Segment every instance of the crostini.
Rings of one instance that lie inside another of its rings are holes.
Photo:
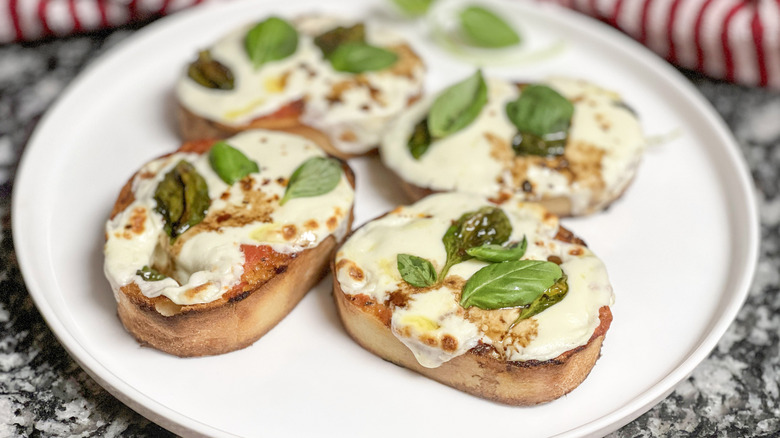
[[[387,124],[419,97],[423,89],[425,68],[421,59],[404,39],[378,23],[358,21],[325,16],[303,16],[293,20],[271,17],[236,29],[207,49],[200,51],[196,59],[188,65],[176,85],[179,131],[184,139],[223,138],[247,129],[259,128],[284,130],[309,137],[335,157],[348,158],[375,150]]]
[[[448,193],[432,195],[410,206],[400,207],[356,230],[338,250],[333,262],[335,303],[346,330],[361,346],[382,358],[470,394],[510,405],[531,405],[549,402],[573,390],[587,377],[600,354],[601,347],[612,320],[613,291],[603,264],[578,237],[559,225],[558,218],[539,205],[510,199],[498,204],[476,194]]]
[[[225,353],[248,346],[274,327],[323,276],[332,253],[351,228],[355,178],[346,164],[327,155],[309,139],[287,133],[253,129],[222,141],[210,140],[185,143],[178,151],[146,163],[122,188],[105,228],[104,270],[118,304],[118,315],[127,330],[141,343],[178,356],[199,356]]]
[[[403,114],[386,133],[380,147],[381,161],[402,180],[402,185],[412,199],[417,200],[432,192],[451,191],[467,191],[498,199],[512,196],[542,204],[558,216],[573,216],[590,214],[604,209],[622,195],[636,174],[646,143],[637,115],[614,93],[582,80],[554,77],[534,84],[517,84],[501,79],[486,79],[478,72],[438,94],[419,101]]]

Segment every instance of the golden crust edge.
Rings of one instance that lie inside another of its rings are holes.
[[[352,304],[342,290],[334,273],[334,297],[339,315],[346,331],[361,347],[385,360],[416,372],[431,379],[469,394],[503,404],[518,406],[531,406],[549,402],[568,394],[581,384],[590,373],[599,357],[605,333],[591,338],[586,345],[569,351],[550,361],[528,363],[499,360],[487,354],[480,354],[474,349],[443,364],[437,368],[428,368],[421,366],[410,350],[376,317]],[[609,308],[604,306],[608,313]]]
[[[118,317],[127,331],[140,343],[180,357],[190,357],[222,354],[241,349],[251,345],[278,324],[327,273],[328,261],[335,256],[335,250],[346,238],[339,242],[331,235],[315,247],[307,249],[297,254],[287,266],[286,270],[254,288],[230,299],[223,296],[213,302],[193,305],[177,306],[166,297],[159,297],[154,300],[144,296],[135,283],[123,286],[116,292]],[[121,189],[109,217],[113,217],[133,202],[132,182],[138,172],[132,175]],[[206,152],[214,140],[207,139],[184,143],[179,150],[201,153]],[[168,316],[161,314],[157,309],[160,300],[179,309],[175,314]],[[355,174],[345,161],[341,165],[350,184],[355,188]],[[351,230],[355,210],[351,207],[347,220],[347,229]]]
[[[364,349],[383,359],[416,372],[438,382],[472,395],[499,403],[515,406],[532,406],[546,403],[562,397],[577,388],[589,375],[600,355],[602,345],[613,319],[610,306],[602,306],[599,310],[600,323],[586,344],[565,352],[557,357],[547,361],[512,362],[498,359],[482,352],[476,347],[436,368],[424,368],[405,345],[393,335],[391,329],[377,315],[385,312],[370,313],[353,304],[339,284],[335,262],[337,249],[330,261],[333,285],[333,295],[339,317],[348,335]],[[561,225],[556,239],[587,246],[584,241]],[[387,309],[381,302],[374,305]],[[345,238],[346,241],[356,230]]]

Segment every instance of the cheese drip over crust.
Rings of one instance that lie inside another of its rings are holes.
[[[540,313],[513,325],[520,309],[483,310],[473,307],[465,309],[459,305],[461,291],[466,281],[488,263],[473,259],[454,265],[441,285],[425,288],[415,288],[404,281],[397,268],[397,254],[410,254],[428,259],[439,273],[447,260],[442,238],[449,226],[464,214],[492,204],[482,196],[462,193],[448,193],[430,196],[410,206],[399,207],[385,216],[368,223],[353,233],[337,253],[335,275],[346,295],[365,295],[373,301],[383,303],[391,309],[390,328],[396,337],[412,351],[421,365],[433,368],[466,352],[480,343],[492,345],[498,357],[507,361],[550,360],[569,350],[586,344],[599,324],[599,308],[613,304],[614,298],[604,264],[586,246],[555,240],[559,230],[558,219],[537,205],[510,200],[498,205],[508,217],[513,227],[509,242],[519,242],[526,236],[528,247],[523,259],[536,260],[557,260],[568,279],[569,292],[564,299]]]
[[[574,112],[564,155],[560,157],[516,156],[510,144],[518,130],[505,113],[506,104],[518,98],[521,92],[516,85],[505,80],[490,78],[488,82],[488,101],[478,117],[464,129],[444,138],[433,141],[427,152],[416,160],[409,151],[407,144],[416,124],[426,116],[435,97],[429,97],[418,102],[397,119],[379,146],[383,162],[399,176],[413,185],[438,191],[466,191],[496,198],[517,196],[529,202],[564,196],[570,200],[572,215],[588,214],[602,209],[622,193],[634,176],[646,144],[638,119],[616,94],[584,81],[564,78],[550,78],[539,83],[552,88],[574,104]]]
[[[194,114],[226,125],[240,127],[258,118],[272,114],[286,105],[301,99],[305,101],[301,122],[325,132],[335,147],[347,153],[359,154],[376,147],[387,124],[422,93],[425,69],[421,61],[402,38],[376,23],[366,23],[366,39],[368,43],[394,51],[399,57],[398,61],[387,69],[354,74],[334,70],[313,41],[315,37],[338,26],[352,26],[354,21],[331,17],[307,16],[292,21],[299,33],[298,47],[295,53],[284,59],[267,63],[256,70],[245,52],[244,39],[252,24],[241,27],[228,34],[210,48],[211,57],[231,70],[235,78],[233,90],[209,89],[198,84],[185,74],[178,81],[176,91],[179,102]]]
[[[328,193],[312,197],[290,199],[283,206],[279,205],[290,176],[308,158],[325,156],[316,145],[303,137],[271,131],[247,131],[225,141],[257,162],[260,170],[231,185],[224,183],[210,166],[208,153],[202,154],[178,152],[149,162],[134,176],[132,182],[133,202],[107,222],[104,271],[116,295],[122,286],[135,282],[144,295],[151,298],[162,295],[180,305],[212,302],[241,283],[245,258],[241,245],[269,246],[278,253],[293,254],[316,246],[332,234],[339,241],[346,235],[348,220],[354,198],[354,190],[343,171],[338,185]],[[162,215],[156,211],[155,190],[164,177],[181,160],[189,161],[206,181],[211,204],[203,221],[188,230],[172,242],[163,229],[164,221]],[[159,281],[145,281],[137,272],[145,266],[156,267],[169,276]]]

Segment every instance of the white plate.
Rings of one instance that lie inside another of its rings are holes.
[[[283,322],[250,348],[218,357],[181,359],[139,346],[116,319],[114,299],[102,272],[103,225],[121,185],[144,161],[175,149],[179,143],[173,131],[171,91],[178,73],[195,52],[238,24],[273,13],[289,15],[316,10],[331,10],[350,15],[387,14],[386,2],[252,1],[198,8],[160,21],[137,33],[82,74],[49,111],[29,143],[15,185],[13,217],[16,250],[29,291],[55,334],[70,353],[100,384],[137,411],[175,432],[215,435],[312,436],[371,435],[376,436],[473,435],[491,430],[526,436],[579,436],[605,433],[626,424],[665,396],[709,354],[745,299],[756,261],[758,242],[757,210],[748,173],[732,138],[712,109],[679,74],[640,46],[603,25],[568,12],[519,4],[501,4],[532,46],[563,40],[565,50],[540,62],[486,69],[488,73],[523,79],[539,78],[549,74],[578,75],[618,90],[639,113],[649,135],[678,134],[649,150],[632,187],[608,212],[564,223],[585,239],[606,262],[615,290],[614,320],[598,363],[586,381],[568,396],[536,408],[505,407],[461,393],[379,359],[358,347],[345,333],[336,315],[327,280],[317,286]],[[403,201],[374,157],[350,161],[358,176],[357,223],[364,222]],[[398,24],[430,65],[429,90],[436,90],[472,72],[473,67],[448,55],[428,39],[422,22]]]

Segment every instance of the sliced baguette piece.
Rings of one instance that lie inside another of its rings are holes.
[[[458,191],[475,193],[498,200],[517,197],[529,202],[538,202],[558,216],[582,216],[602,211],[622,196],[635,177],[647,143],[637,115],[616,93],[582,80],[559,77],[551,77],[531,84],[520,84],[497,78],[486,78],[487,102],[477,117],[467,126],[442,138],[433,139],[423,153],[418,145],[413,156],[408,143],[423,121],[427,119],[436,96],[429,96],[416,103],[400,116],[386,132],[380,145],[380,153],[383,163],[401,180],[405,192],[413,202],[431,193]],[[507,108],[523,95],[523,90],[535,85],[552,89],[571,104],[573,111],[562,154],[545,156],[528,153],[519,146],[513,146],[520,131],[507,114]]]
[[[612,291],[602,264],[573,233],[558,224],[558,219],[537,205],[518,203],[513,199],[497,205],[478,196],[460,193],[435,194],[409,207],[402,207],[355,230],[338,251],[332,263],[335,302],[346,332],[363,348],[386,360],[467,393],[504,404],[526,406],[549,402],[574,390],[589,374],[600,355],[601,347],[612,320]],[[485,310],[461,307],[458,302],[465,279],[487,263],[471,260],[454,266],[441,286],[418,288],[404,282],[396,268],[394,253],[418,255],[431,261],[438,273],[443,263],[442,233],[462,213],[475,210],[481,205],[494,205],[506,212],[513,224],[512,241],[526,234],[529,247],[524,258],[538,259],[544,255],[559,265],[569,278],[569,293],[562,301],[513,326],[518,309]],[[572,337],[551,338],[547,335],[554,324],[564,323],[572,315],[578,322],[571,324]],[[426,307],[414,308],[428,296],[439,295],[443,288],[450,297]],[[425,221],[442,222],[428,227]],[[439,248],[427,248],[438,240]],[[549,346],[560,340],[562,347]],[[584,273],[585,279],[577,280]]]
[[[275,129],[306,136],[333,156],[346,159],[375,152],[381,137],[381,131],[399,114],[422,95],[425,67],[422,60],[407,42],[378,22],[361,22],[332,16],[306,15],[289,21],[298,33],[298,44],[295,52],[287,57],[255,68],[244,49],[245,36],[255,23],[243,26],[227,34],[206,51],[210,60],[229,70],[234,77],[232,89],[210,89],[192,78],[189,68],[184,71],[176,86],[176,106],[178,129],[182,138],[189,140],[208,138],[225,138],[247,129]],[[356,73],[335,70],[314,42],[315,38],[332,29],[364,24],[366,42],[394,53],[398,59],[387,68]]]
[[[232,185],[224,184],[208,165],[207,155],[216,140],[187,142],[176,152],[152,161],[140,170],[122,187],[106,227],[105,271],[117,300],[117,313],[122,324],[140,343],[182,357],[222,354],[249,346],[275,326],[326,273],[328,261],[351,227],[355,176],[345,163],[340,163],[341,179],[334,190],[318,196],[292,199],[280,208],[279,199],[292,171],[302,162],[311,157],[325,157],[319,148],[306,139],[285,133],[269,131],[248,131],[225,141],[258,162],[260,171],[246,176]],[[172,241],[162,228],[165,222],[154,199],[149,198],[164,174],[181,160],[191,162],[208,184],[211,203],[203,219]],[[137,272],[146,265],[169,278],[149,281]],[[187,266],[199,265],[189,273]],[[310,215],[301,218],[300,212]]]

